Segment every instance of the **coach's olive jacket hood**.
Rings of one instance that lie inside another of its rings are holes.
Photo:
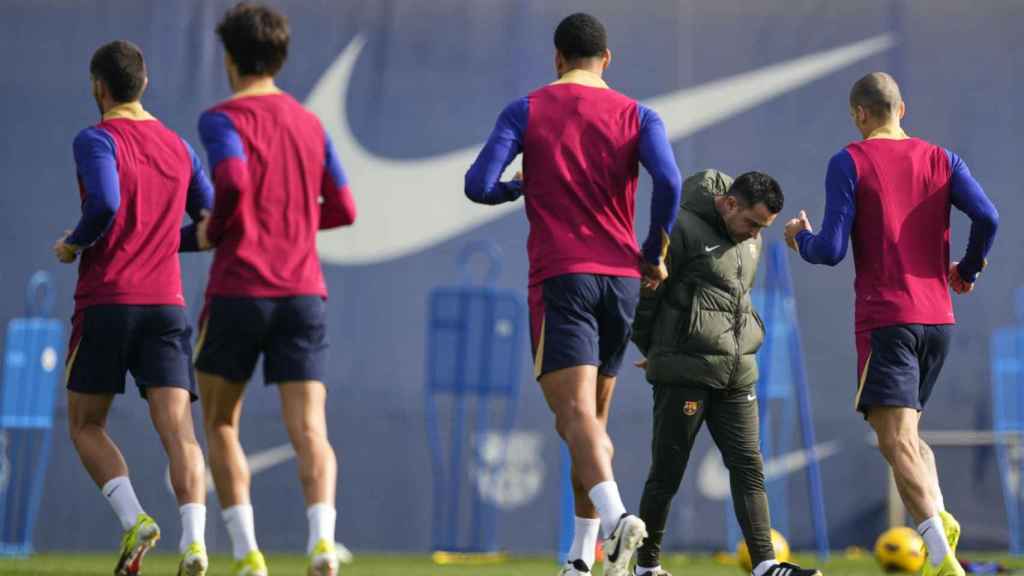
[[[684,182],[681,209],[672,230],[668,260],[669,278],[655,293],[642,293],[635,317],[633,340],[648,359],[646,377],[653,384],[703,386],[717,389],[753,386],[758,377],[755,355],[764,338],[764,327],[761,319],[753,309],[750,298],[761,248],[761,237],[736,244],[728,234],[723,221],[714,204],[714,199],[727,191],[733,180],[729,176],[714,170],[706,170],[693,175]]]

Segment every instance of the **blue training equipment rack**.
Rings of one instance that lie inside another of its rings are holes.
[[[428,310],[425,407],[427,435],[432,461],[433,479],[433,549],[437,551],[476,554],[497,552],[496,508],[482,497],[480,488],[472,483],[470,474],[473,470],[501,468],[504,464],[504,449],[514,421],[523,361],[525,306],[522,296],[516,291],[496,288],[495,284],[501,269],[501,252],[493,241],[468,244],[459,257],[460,285],[436,287],[430,294]],[[481,461],[483,449],[478,445],[486,434],[500,434],[502,445],[497,461]],[[482,284],[473,284],[470,271],[473,257],[479,253],[490,261]],[[467,449],[467,429],[474,431]],[[462,504],[469,499],[469,512]],[[492,417],[498,422],[491,427]],[[448,450],[444,451],[446,437]]]
[[[1024,554],[1024,543],[1022,539],[1022,512],[1024,508],[1023,490],[1024,482],[1024,459],[1020,455],[1022,440],[1024,436],[1024,286],[1016,290],[1016,324],[995,330],[992,335],[991,358],[993,417],[993,429],[998,462],[1002,483],[1009,536],[1009,553],[1016,555]]]
[[[52,279],[47,272],[37,271],[28,282],[26,301],[26,317],[10,320],[6,335],[2,386],[0,390],[0,555],[24,556],[32,553],[32,537],[43,488],[50,450],[57,379],[60,373],[63,324],[50,316],[55,298]]]

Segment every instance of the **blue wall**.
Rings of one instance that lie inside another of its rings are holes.
[[[686,130],[687,112],[676,116],[675,150],[684,174],[712,166],[733,174],[755,168],[776,175],[787,193],[786,215],[804,208],[819,223],[824,202],[822,183],[827,158],[855,136],[846,111],[849,84],[868,71],[887,70],[900,80],[908,104],[907,131],[950,147],[965,158],[1002,213],[1004,225],[976,294],[955,300],[959,321],[952,353],[922,426],[928,429],[976,429],[990,427],[988,341],[991,331],[1012,318],[1012,290],[1024,282],[1024,269],[1015,253],[1023,234],[1013,223],[1024,202],[1017,175],[1024,121],[1021,115],[1024,4],[921,0],[857,3],[725,0],[627,3],[616,1],[350,1],[277,1],[290,18],[294,44],[279,83],[321,114],[339,146],[362,216],[355,230],[324,238],[330,314],[330,432],[341,459],[339,538],[356,549],[422,551],[430,547],[431,483],[422,408],[426,295],[433,286],[456,282],[454,257],[469,240],[494,238],[507,256],[500,286],[525,290],[527,225],[522,210],[487,212],[462,203],[461,181],[451,169],[485,138],[504,103],[553,78],[551,32],[561,17],[578,8],[591,11],[607,22],[614,58],[607,78],[614,87],[641,100],[688,96],[699,118],[713,105],[687,89],[874,38],[869,48],[781,89],[778,95],[727,110],[710,125]],[[130,38],[146,52],[151,77],[144,105],[197,146],[196,120],[200,111],[229,94],[213,29],[227,1],[57,3],[16,0],[0,6],[0,103],[0,163],[4,173],[0,234],[0,322],[21,314],[23,284],[38,267],[53,270],[60,285],[58,316],[69,318],[76,270],[55,263],[49,248],[79,213],[70,142],[79,129],[98,120],[88,81],[88,61],[95,46],[115,38]],[[869,544],[884,526],[885,467],[867,440],[869,430],[851,408],[855,381],[850,261],[833,270],[792,263],[819,441],[836,441],[841,451],[822,462],[833,547]],[[534,383],[525,380],[519,404],[521,484],[539,480],[539,491],[514,497],[498,531],[502,547],[517,551],[551,550],[557,542],[558,446],[549,414]],[[41,549],[108,549],[116,543],[117,523],[86,475],[59,425],[36,542]],[[1003,547],[1007,538],[993,450],[984,448],[937,449],[948,504],[964,524],[964,546]],[[177,512],[164,480],[166,464],[142,402],[133,392],[115,404],[110,428],[125,452],[143,503],[173,535]],[[626,370],[621,378],[609,429],[617,445],[616,471],[628,505],[636,508],[648,464],[650,392],[639,371]],[[268,549],[300,549],[305,540],[305,519],[293,461],[289,460],[253,477],[258,537]],[[709,442],[704,438],[677,501],[668,538],[670,547],[724,545],[723,504],[702,493],[697,472]],[[274,390],[265,390],[258,375],[247,397],[241,432],[248,451],[259,452],[287,443]],[[210,257],[183,256],[184,286],[195,315]],[[324,78],[316,100],[309,95],[348,47],[352,74]],[[209,539],[221,551],[228,543],[212,497]],[[797,508],[790,541],[809,547],[810,529]],[[637,229],[646,230],[649,183],[642,177]],[[954,215],[954,255],[966,242],[965,218]],[[762,93],[766,84],[755,81],[716,102]],[[389,221],[383,214],[412,205],[418,217]],[[768,237],[781,238],[780,225]]]

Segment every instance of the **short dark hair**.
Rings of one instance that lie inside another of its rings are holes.
[[[776,180],[770,176],[761,172],[753,171],[739,175],[733,182],[727,194],[736,197],[748,207],[752,207],[760,203],[764,204],[772,214],[777,214],[782,210],[784,203],[784,197],[782,189]]]
[[[859,106],[866,110],[869,114],[877,119],[886,119],[892,116],[898,109],[902,99],[899,87],[895,79],[889,74],[882,72],[874,72],[864,76],[854,83],[851,89],[849,97],[850,108],[855,108]]]
[[[139,99],[144,89],[147,73],[143,55],[141,49],[133,43],[123,40],[117,40],[104,45],[96,50],[90,62],[90,74],[105,85],[113,100],[120,103],[131,102]]]
[[[575,13],[562,20],[555,30],[554,39],[555,46],[565,59],[570,61],[601,56],[607,48],[607,34],[604,25],[594,16],[584,13]]]
[[[226,12],[216,30],[226,50],[242,75],[274,76],[281,68],[287,57],[290,34],[287,18],[282,14],[268,7],[247,2],[240,2]]]

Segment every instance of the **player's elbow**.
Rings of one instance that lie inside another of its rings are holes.
[[[994,235],[999,226],[999,214],[997,210],[994,206],[990,206],[990,210],[985,211],[978,219],[980,224],[987,229]]]
[[[678,169],[666,170],[653,177],[656,190],[659,190],[664,197],[666,202],[671,200],[673,204],[678,204],[681,197],[682,183],[682,176]]]
[[[96,222],[99,224],[100,228],[105,230],[111,224],[115,217],[120,203],[119,199],[113,199],[109,201],[101,202],[96,204],[92,215]]]
[[[823,256],[820,261],[821,264],[831,267],[837,266],[843,259],[844,254],[840,252],[831,252],[833,253],[828,253]]]
[[[842,243],[822,243],[820,237],[811,238],[809,235],[801,232],[797,237],[796,241],[799,246],[799,253],[808,262],[814,264],[825,265],[831,267],[837,266],[845,257],[847,246]]]
[[[801,247],[800,252],[801,257],[809,263],[819,265],[823,265],[831,267],[837,266],[843,259],[844,253],[837,251],[816,251]]]
[[[487,186],[483,174],[472,168],[465,174],[464,187],[464,191],[465,195],[470,201],[478,203],[489,203],[486,201],[487,193]]]

